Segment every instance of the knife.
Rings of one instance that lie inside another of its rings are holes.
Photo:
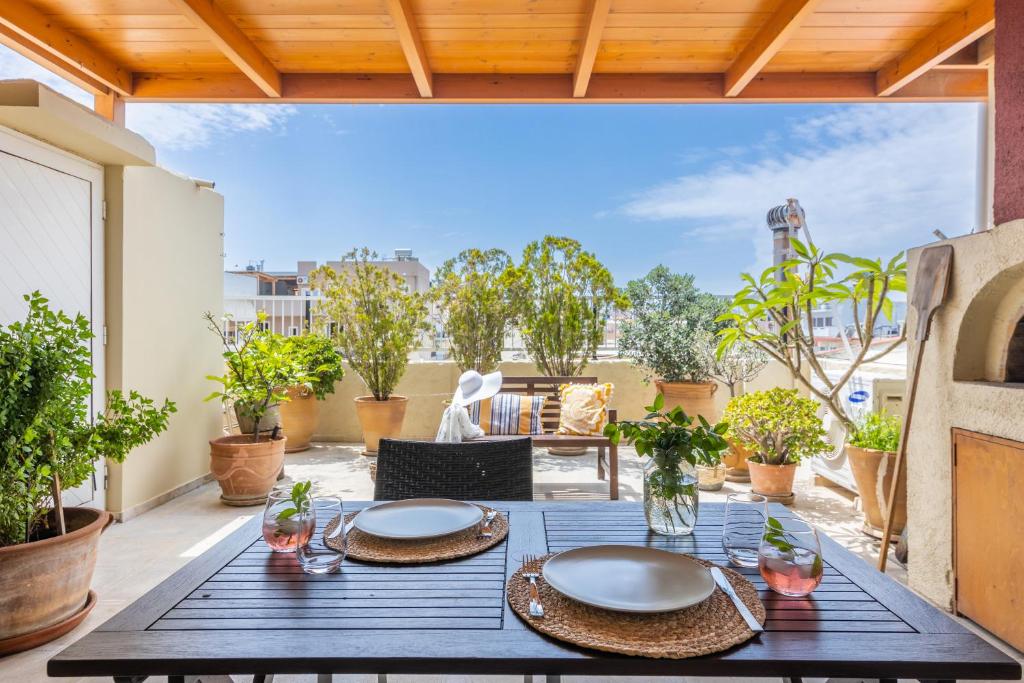
[[[711,574],[719,588],[730,598],[737,610],[744,619],[751,630],[756,633],[764,632],[764,628],[756,619],[749,609],[736,593],[731,584],[720,569],[717,566],[710,569]]]

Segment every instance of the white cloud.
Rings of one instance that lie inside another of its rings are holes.
[[[754,162],[731,161],[702,172],[688,173],[636,194],[621,210],[638,220],[679,221],[686,235],[708,241],[750,242],[760,266],[770,262],[770,247],[765,228],[766,210],[796,196],[807,211],[809,228],[816,244],[828,250],[848,251],[867,256],[881,256],[931,240],[932,230],[939,228],[951,235],[967,232],[974,223],[977,108],[971,105],[893,105],[838,106],[817,117],[793,122],[780,138],[772,131]]]
[[[126,112],[126,123],[129,128],[139,133],[159,149],[172,150],[189,150],[208,146],[226,137],[242,132],[279,132],[284,130],[287,122],[297,111],[295,107],[282,105],[148,104],[128,104]],[[28,78],[37,80],[88,107],[92,107],[92,97],[84,91],[5,47],[0,46],[0,80]]]

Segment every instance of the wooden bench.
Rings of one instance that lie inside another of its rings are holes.
[[[531,396],[542,395],[548,398],[541,416],[541,423],[544,434],[532,436],[533,444],[538,447],[596,447],[598,452],[597,465],[597,479],[604,481],[607,475],[610,499],[615,500],[619,499],[618,448],[605,436],[581,436],[556,434],[559,424],[561,410],[559,388],[563,384],[597,384],[599,379],[591,377],[507,376],[503,378],[501,392]],[[609,422],[616,422],[616,410],[609,409]]]

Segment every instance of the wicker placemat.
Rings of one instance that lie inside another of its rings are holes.
[[[492,537],[479,537],[479,528],[475,526],[465,531],[434,539],[424,540],[397,540],[380,538],[353,528],[348,535],[347,556],[361,561],[390,564],[411,564],[435,562],[475,555],[496,545],[505,539],[509,528],[506,516],[499,512],[491,524]],[[326,525],[325,538],[337,527],[338,517]],[[357,513],[345,514],[345,524],[352,520]],[[326,543],[335,549],[337,541],[327,538]],[[490,509],[483,506],[478,506],[487,514]]]
[[[629,655],[656,658],[681,659],[723,651],[754,636],[727,596],[718,587],[709,598],[700,604],[673,612],[654,614],[631,614],[606,610],[585,605],[561,594],[547,584],[542,577],[537,579],[545,615],[542,619],[529,617],[529,583],[520,569],[511,578],[507,587],[507,599],[513,610],[535,630],[560,640],[587,648]],[[726,567],[721,567],[738,594],[761,624],[765,623],[766,613],[755,587],[740,574]],[[691,558],[705,566],[714,566],[710,562]]]

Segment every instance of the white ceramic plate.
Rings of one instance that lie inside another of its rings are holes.
[[[716,587],[709,570],[686,556],[649,547],[618,545],[602,545],[574,549],[559,554],[547,561],[543,568],[543,577],[551,587],[570,598],[589,605],[616,611],[636,613],[654,613],[678,610],[700,603],[709,597]]]
[[[363,510],[353,519],[354,527],[365,533],[384,538],[409,540],[435,538],[465,530],[479,523],[483,517],[483,511],[475,505],[459,501],[444,499],[409,499],[380,504]]]

